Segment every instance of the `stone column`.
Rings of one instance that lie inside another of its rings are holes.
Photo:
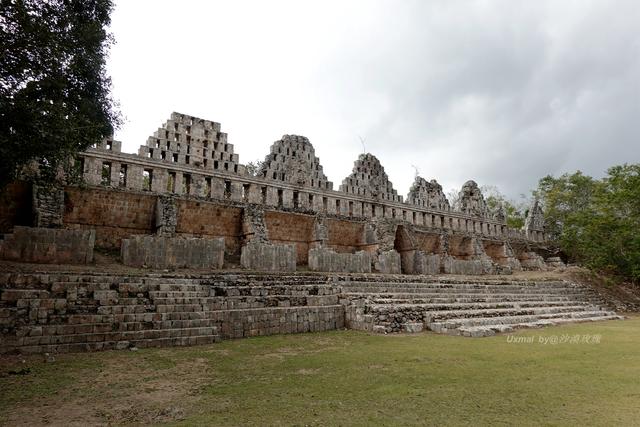
[[[243,185],[241,182],[233,181],[231,183],[231,200],[240,202],[243,201]]]
[[[224,197],[225,184],[223,179],[216,177],[211,177],[211,198],[216,199],[223,199]]]
[[[34,216],[34,227],[53,228],[59,228],[63,226],[64,204],[64,191],[62,187],[56,185],[44,186],[34,184],[32,188],[32,208]]]
[[[268,186],[267,189],[267,206],[269,206],[274,207],[278,205],[278,191],[276,187]]]
[[[160,196],[156,199],[155,216],[155,220],[156,234],[163,236],[174,236],[176,231],[177,221],[177,213],[178,211],[175,198],[167,195],[168,196]]]
[[[262,204],[262,195],[261,188],[263,187],[257,184],[250,184],[248,191],[249,191],[248,198],[248,202],[254,204]]]
[[[283,199],[283,207],[288,208],[293,208],[293,190],[284,188],[283,191],[282,195]]]
[[[139,165],[132,164],[128,165],[127,172],[127,189],[134,190],[142,190],[143,186],[143,167]]]
[[[152,174],[151,191],[158,193],[165,194],[167,193],[168,171],[164,169],[157,168],[152,170]]]
[[[205,180],[205,176],[198,174],[191,174],[192,180],[192,185],[191,194],[202,197],[206,196],[205,191],[206,191]]]

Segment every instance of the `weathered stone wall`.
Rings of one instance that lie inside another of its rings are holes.
[[[294,245],[287,244],[283,245],[275,244],[249,242],[249,243],[241,248],[241,264],[243,268],[257,271],[286,272],[296,270],[296,250]]]
[[[238,253],[242,242],[242,216],[243,209],[239,207],[225,205],[217,203],[186,199],[177,199],[176,203],[178,210],[178,221],[176,227],[176,233],[185,237],[224,238],[226,249],[228,253]]]
[[[308,260],[308,255],[310,244],[313,240],[314,226],[314,217],[311,215],[273,211],[265,211],[265,221],[268,232],[269,241],[276,244],[285,244],[294,245],[297,257],[296,261],[298,265],[306,264]]]
[[[459,259],[464,260],[472,258],[476,254],[475,252],[473,238],[468,236],[448,236],[448,246],[447,251],[450,255],[454,256]]]
[[[413,234],[414,240],[416,243],[416,248],[428,254],[435,254],[443,252],[442,241],[442,236],[434,233],[414,232]]]
[[[413,274],[441,274],[441,256],[437,254],[428,254],[421,251],[415,251],[414,260],[414,265]]]
[[[533,270],[546,271],[547,267],[544,261],[543,257],[534,252],[522,252],[517,255],[523,270]]]
[[[95,229],[96,237],[96,247],[120,250],[122,239],[137,234],[153,234],[155,230],[154,223],[154,214],[156,199],[154,195],[94,188],[88,189],[83,189],[76,187],[66,187],[65,192],[65,210],[64,221],[65,227],[81,229]]]
[[[213,239],[188,238],[153,236],[132,236],[132,238],[122,240],[121,256],[124,264],[137,267],[148,267],[157,269],[176,268],[217,269],[223,268],[225,246],[223,238]]]
[[[365,245],[364,238],[364,223],[362,222],[343,220],[328,218],[326,222],[328,230],[328,234],[329,238],[327,242],[328,246],[337,252],[351,253],[360,250]]]
[[[490,261],[477,259],[471,260],[456,259],[450,256],[442,257],[443,272],[447,274],[470,275],[476,275],[489,274],[493,273],[493,268]]]
[[[339,191],[333,191],[310,142],[303,136],[287,135],[275,143],[262,168],[257,175],[247,173],[218,123],[174,112],[168,121],[141,147],[138,155],[121,153],[117,141],[108,141],[82,153],[83,175],[89,185],[165,194],[169,194],[242,204],[250,203],[281,210],[373,220],[387,219],[432,229],[436,233],[444,234],[451,230],[504,239],[544,240],[544,231],[535,229],[527,234],[521,230],[508,229],[504,221],[504,215],[488,212],[481,191],[475,182],[470,181],[462,187],[461,206],[450,209],[439,185],[434,181],[417,180],[406,203],[393,187],[379,160],[369,153],[359,156],[354,165],[353,173],[343,181]],[[355,248],[343,248],[348,252]]]
[[[483,195],[476,182],[472,180],[465,182],[459,194],[459,207],[460,211],[478,217],[485,217],[488,215],[487,206]]]
[[[444,211],[450,210],[450,206],[441,186],[436,180],[427,181],[423,178],[417,175],[411,187],[407,198],[407,202],[416,205]]]
[[[385,252],[380,253],[375,263],[375,271],[378,272],[388,274],[401,274],[401,259],[400,254],[394,250],[390,250]]]
[[[178,215],[175,197],[165,196],[160,196],[156,199],[155,220],[155,224],[156,234],[163,236],[175,236],[176,231]]]
[[[243,173],[243,167],[238,164],[238,155],[234,154],[233,145],[227,142],[227,134],[221,131],[221,124],[214,122],[183,114],[173,112],[169,119],[148,138],[146,144],[140,147],[138,155],[162,161],[184,165],[191,165],[201,168],[213,170],[223,170],[235,173]],[[180,188],[182,183],[173,183]]]
[[[309,251],[309,269],[313,271],[332,272],[365,273],[371,272],[371,257],[369,253],[361,251],[354,254],[344,253],[337,253],[327,248],[316,248]]]
[[[91,230],[79,230],[36,228],[15,226],[12,234],[6,235],[4,240],[0,240],[0,259],[13,261],[64,264],[84,264],[93,262],[93,252],[95,240],[95,232]]]
[[[33,225],[36,227],[53,228],[57,228],[62,227],[64,211],[65,207],[64,202],[64,191],[62,187],[53,185],[48,186],[37,185],[33,184],[32,190]]]
[[[507,242],[493,241],[484,240],[483,242],[484,249],[486,253],[492,260],[494,262],[510,271],[518,271],[522,270],[521,262],[515,257],[512,250]]]
[[[267,180],[286,182],[300,186],[314,187],[321,189],[333,189],[333,184],[327,178],[323,172],[323,168],[319,159],[315,155],[315,150],[307,138],[303,136],[291,135],[283,135],[283,137],[272,145],[270,151],[262,164],[258,175]]]
[[[508,243],[534,243],[538,251],[545,236],[539,206],[531,211],[527,231],[508,229],[503,212],[488,212],[482,191],[474,181],[467,181],[460,192],[460,204],[451,209],[439,183],[417,177],[406,203],[394,188],[379,160],[368,152],[359,156],[350,175],[343,181],[339,191],[333,191],[309,140],[303,136],[286,135],[274,144],[259,173],[247,172],[218,123],[174,112],[169,119],[150,137],[137,155],[122,153],[119,141],[108,140],[81,153],[79,160],[89,191],[68,187],[64,212],[64,227],[76,229],[96,229],[96,243],[100,248],[120,249],[121,240],[132,235],[155,234],[168,236],[224,238],[229,263],[235,262],[241,247],[251,240],[295,245],[298,265],[307,263],[309,248],[326,247],[340,253],[352,253],[363,249],[371,254],[381,271],[402,271],[410,274],[422,269],[425,261],[419,253],[449,256],[459,260],[479,261],[503,267],[504,271],[517,267],[518,261],[508,254],[498,254],[499,250],[481,243],[486,240]],[[42,197],[41,192],[34,192],[33,205],[36,222],[49,226],[60,226],[61,197]],[[398,251],[400,262],[396,263],[392,250]],[[541,263],[524,261],[533,266]]]
[[[352,194],[367,196],[376,200],[380,200],[397,201],[402,202],[402,196],[398,195],[379,160],[373,154],[367,153],[359,155],[358,159],[354,163],[352,173],[344,179],[340,187],[340,191]]]
[[[269,239],[267,226],[265,220],[265,211],[262,206],[254,204],[247,204],[243,210],[243,219],[242,226],[243,238],[245,242],[251,241],[258,243],[268,243]]]
[[[150,193],[116,191],[97,188],[82,189],[75,187],[67,187],[65,193],[65,211],[64,222],[66,227],[82,229],[96,229],[96,246],[109,249],[120,249],[122,240],[132,235],[155,234],[158,229],[171,235],[171,231],[175,226],[175,233],[185,237],[224,238],[227,252],[238,253],[241,244],[242,228],[242,208],[223,204],[192,199],[165,197],[172,203],[162,203],[158,207],[158,196]],[[158,209],[173,209],[175,205],[175,214],[170,216],[172,220],[164,224],[159,216]]]

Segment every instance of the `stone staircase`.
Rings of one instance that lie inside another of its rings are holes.
[[[502,332],[508,332],[521,328],[533,328],[567,323],[619,319],[624,318],[604,308],[604,302],[591,289],[572,283],[557,281],[530,282],[498,281],[467,282],[461,281],[409,281],[402,279],[393,280],[369,277],[345,278],[339,282],[344,297],[351,301],[346,307],[345,321],[348,328],[386,333],[395,332],[416,332],[426,329],[439,333],[476,337],[490,336]]]
[[[344,308],[339,302],[339,290],[327,283],[327,277],[239,275],[227,274],[195,278],[140,276],[123,277],[93,274],[2,274],[0,278],[0,353],[16,351],[23,353],[82,351],[204,344],[212,343],[223,339],[262,335],[329,330],[344,327]]]
[[[264,335],[332,330],[345,327],[376,332],[416,332],[427,329],[440,333],[468,336],[487,336],[520,328],[535,327],[574,322],[616,319],[623,318],[604,308],[604,301],[591,289],[573,283],[554,281],[527,282],[486,280],[471,282],[402,275],[334,274],[217,273],[209,275],[145,274],[123,276],[95,273],[0,273],[0,353],[20,352],[25,353],[95,351],[100,350],[205,344],[227,339]]]

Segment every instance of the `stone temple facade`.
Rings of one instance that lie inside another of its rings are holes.
[[[407,198],[407,202],[415,205],[437,210],[442,211],[449,211],[450,207],[449,202],[446,197],[440,184],[435,180],[428,181],[417,175],[414,182],[411,187]]]
[[[378,158],[369,153],[358,156],[351,174],[334,191],[308,138],[287,134],[273,144],[259,171],[249,170],[241,162],[218,123],[175,112],[134,154],[122,153],[119,141],[106,140],[78,156],[77,166],[82,172],[84,184],[44,187],[22,182],[12,183],[0,196],[0,261],[0,329],[0,353],[60,352],[203,344],[231,338],[347,328],[378,332],[417,332],[425,329],[454,335],[485,336],[524,327],[621,318],[602,307],[603,301],[592,290],[564,282],[523,282],[510,275],[500,280],[482,279],[482,275],[563,267],[558,257],[545,261],[544,215],[537,200],[531,207],[524,230],[509,229],[504,212],[489,212],[478,184],[469,180],[461,189],[458,206],[451,206],[438,183],[417,176],[405,201],[395,190]],[[16,263],[93,264],[94,249],[117,256],[121,264],[114,272],[97,271],[89,266],[50,270]]]
[[[293,135],[284,135],[281,140],[277,141],[272,145],[270,154],[266,156],[258,175],[267,180],[286,182],[297,186],[331,190],[333,185],[324,174],[320,160],[316,157],[314,148],[306,137]]]
[[[402,196],[398,196],[397,191],[393,189],[393,186],[378,159],[371,154],[367,153],[359,156],[355,163],[351,175],[344,179],[342,184],[339,189],[345,193],[365,196],[378,201],[383,201],[402,202]]]
[[[459,206],[451,206],[438,182],[417,176],[405,201],[393,186],[379,159],[369,153],[362,154],[355,160],[352,172],[335,191],[310,141],[303,136],[285,135],[273,144],[259,170],[249,173],[218,123],[174,112],[167,121],[151,135],[135,154],[122,153],[120,141],[107,140],[81,154],[78,159],[85,185],[52,190],[33,189],[30,205],[23,209],[35,212],[32,223],[17,223],[15,211],[0,213],[5,233],[17,225],[32,225],[91,232],[93,237],[85,240],[98,248],[121,251],[123,263],[139,265],[222,268],[239,264],[242,268],[273,271],[311,268],[319,271],[424,274],[447,273],[479,274],[511,272],[515,270],[545,268],[542,249],[545,242],[542,211],[537,201],[532,207],[524,230],[509,229],[503,212],[488,212],[481,190],[474,181],[465,182],[460,192]],[[55,255],[33,254],[34,260],[55,262]],[[197,247],[220,253],[203,258]],[[52,248],[48,254],[63,253],[62,249]],[[215,244],[203,243],[197,239],[215,240]]]

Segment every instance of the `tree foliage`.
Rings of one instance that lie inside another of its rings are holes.
[[[545,214],[545,227],[548,237],[556,242],[571,261],[582,263],[591,268],[620,275],[635,281],[640,281],[640,164],[625,165],[611,167],[606,177],[597,180],[583,174],[579,171],[573,174],[566,174],[556,178],[548,176],[541,179],[536,193],[543,203]]]
[[[524,226],[527,210],[527,202],[523,195],[519,201],[514,201],[508,198],[499,191],[497,187],[493,186],[483,186],[481,189],[486,201],[488,210],[494,215],[499,210],[501,206],[504,210],[506,217],[507,226],[516,229],[520,229]]]
[[[264,162],[258,159],[246,163],[245,167],[246,167],[247,174],[253,177],[257,177],[262,167]]]
[[[39,162],[41,177],[45,180],[51,180],[59,169],[68,165],[71,156],[110,135],[119,123],[119,115],[109,94],[110,81],[105,71],[105,57],[112,40],[107,31],[112,5],[111,0],[2,0],[0,15],[0,169],[0,185],[4,185],[18,174],[24,166],[34,161]]]

